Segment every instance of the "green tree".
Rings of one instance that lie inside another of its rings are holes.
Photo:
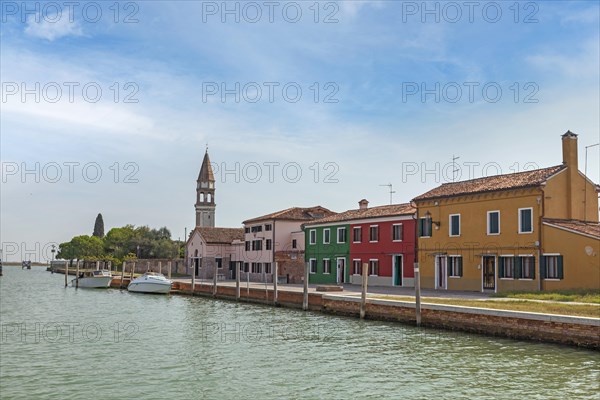
[[[104,255],[104,247],[102,239],[94,236],[81,235],[75,237],[69,242],[60,244],[58,253],[56,258],[69,259],[97,258]]]
[[[104,238],[104,225],[103,218],[101,213],[99,213],[96,218],[94,226],[93,236],[100,238]]]

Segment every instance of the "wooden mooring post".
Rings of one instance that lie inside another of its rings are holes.
[[[130,284],[133,281],[134,277],[135,269],[137,261],[136,263],[135,260],[132,264],[130,276]]]
[[[159,274],[162,274],[162,263],[160,260],[158,263],[159,272],[158,270]]]
[[[172,272],[172,263],[170,260],[168,263],[168,279],[171,280]]]
[[[419,263],[415,261],[414,265],[414,269],[415,291],[415,303],[416,321],[416,325],[419,326],[421,325],[421,306],[420,283],[420,276]]]
[[[216,265],[215,265],[214,269],[213,280],[213,284],[212,293],[213,297],[216,297],[217,293],[217,287],[218,269]]]
[[[274,305],[278,305],[278,262],[274,262],[273,279],[273,301]]]
[[[70,260],[67,260],[65,264],[65,287],[69,286],[68,285],[68,269]]]
[[[119,287],[121,290],[123,286],[125,273],[126,263],[124,260],[122,264],[121,278]]]
[[[146,272],[149,272],[150,270],[150,263],[151,262],[147,261],[147,267]]]
[[[235,273],[236,275],[236,300],[239,301],[240,299],[240,271],[240,262],[236,261]]]
[[[309,267],[310,262],[306,262],[305,265],[304,277],[303,296],[303,304],[302,308],[304,311],[308,310],[308,305],[309,301],[308,294],[309,272],[310,266]]]
[[[76,272],[75,287],[78,288],[79,286],[80,267],[80,260],[78,259],[76,263]]]
[[[191,283],[191,293],[192,297],[194,295],[195,285],[195,265],[192,265]]]
[[[368,278],[369,270],[368,272],[369,267],[368,263],[363,263],[362,266],[362,290],[361,294],[360,313],[360,318],[364,320],[366,313],[367,290],[368,284]]]

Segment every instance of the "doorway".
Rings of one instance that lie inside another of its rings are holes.
[[[393,255],[393,285],[396,286],[402,286],[403,284],[403,256],[401,255]]]
[[[345,282],[345,258],[337,258],[337,276],[336,280],[337,284],[341,284]]]
[[[482,264],[483,264],[482,270],[483,276],[483,290],[495,290],[495,268],[496,260],[495,256],[483,256]]]
[[[441,256],[442,255],[437,255],[435,259],[435,277],[436,281],[435,288],[438,289],[447,289],[447,258],[445,255]]]

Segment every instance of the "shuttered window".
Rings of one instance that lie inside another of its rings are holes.
[[[541,262],[540,269],[542,279],[564,279],[563,255],[545,255],[541,257],[540,264]]]

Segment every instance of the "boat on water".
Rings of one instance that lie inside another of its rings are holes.
[[[128,286],[128,290],[132,292],[147,293],[153,293],[166,294],[170,292],[172,285],[172,281],[168,279],[163,275],[159,273],[151,272],[147,272],[139,277],[134,279],[130,282]]]
[[[113,278],[109,270],[95,270],[93,271],[88,271],[82,272],[78,278],[78,287],[83,288],[106,288],[110,287],[111,282]],[[77,278],[72,281],[72,285],[75,286]]]

